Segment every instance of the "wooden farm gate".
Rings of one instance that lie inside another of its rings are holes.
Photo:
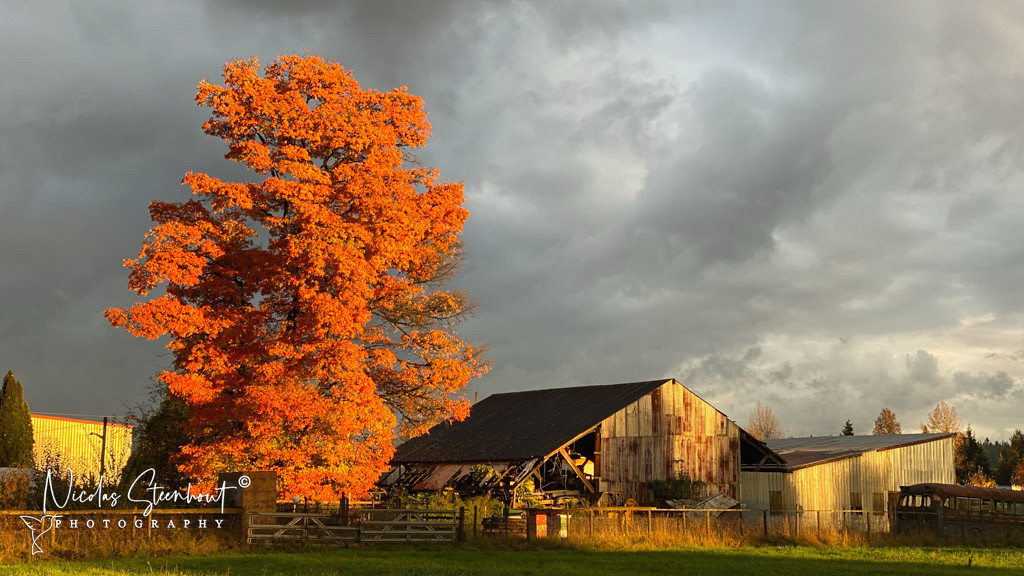
[[[339,517],[327,514],[295,513],[251,513],[249,517],[246,533],[246,543],[264,543],[269,546],[278,543],[292,543],[346,546],[359,540],[359,528],[336,524]]]
[[[455,510],[370,509],[362,511],[359,530],[361,543],[400,543],[409,542],[421,543],[425,542],[438,543],[455,542],[458,536],[459,518]]]

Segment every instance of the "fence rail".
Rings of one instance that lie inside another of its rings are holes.
[[[463,517],[454,510],[441,510],[373,509],[360,512],[358,526],[347,526],[347,519],[337,515],[296,513],[254,513],[249,515],[246,533],[246,543],[282,544],[347,545],[357,542],[365,544],[404,543],[443,543],[456,541],[460,533],[460,521]]]
[[[270,545],[289,542],[294,543],[335,545],[346,546],[350,543],[357,542],[359,538],[359,528],[336,524],[337,517],[325,514],[283,513],[253,513],[249,515],[246,533],[246,543],[260,542]]]
[[[461,516],[454,510],[371,509],[362,511],[360,517],[360,543],[453,542],[459,537]]]

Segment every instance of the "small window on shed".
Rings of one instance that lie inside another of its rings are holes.
[[[771,514],[780,514],[783,510],[783,500],[781,491],[771,490],[769,492],[769,506]]]
[[[850,509],[858,511],[863,509],[862,500],[862,496],[860,492],[850,492]]]
[[[879,512],[885,511],[886,494],[877,492],[872,494],[872,511]]]

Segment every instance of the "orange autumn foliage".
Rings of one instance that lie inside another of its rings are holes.
[[[457,393],[473,378],[487,371],[479,349],[458,338],[453,328],[473,307],[464,293],[443,288],[461,262],[459,238],[466,217],[461,184],[440,181],[437,171],[409,161],[407,150],[423,146],[430,134],[422,100],[400,88],[385,93],[363,89],[343,67],[316,57],[282,56],[261,72],[255,59],[226,64],[223,86],[200,82],[196,102],[213,110],[203,130],[228,142],[227,157],[259,175],[255,182],[226,182],[206,174],[188,173],[183,180],[196,197],[184,203],[152,202],[150,210],[155,226],[148,232],[138,258],[124,263],[131,270],[129,287],[143,297],[162,286],[165,295],[104,313],[112,324],[144,338],[169,336],[174,366],[158,376],[170,394],[187,402],[191,416],[185,426],[191,441],[182,449],[180,470],[198,480],[209,480],[222,470],[277,470],[281,495],[331,499],[343,492],[365,494],[389,464],[395,433],[418,434],[440,420],[465,418],[469,404]]]

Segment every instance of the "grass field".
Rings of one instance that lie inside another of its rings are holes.
[[[771,547],[700,548],[653,551],[510,550],[452,549],[358,549],[295,553],[238,554],[201,557],[151,557],[73,562],[39,560],[17,564],[0,565],[1,575],[36,576],[64,575],[103,576],[146,574],[258,576],[298,575],[309,576],[409,575],[583,575],[589,576],[609,574],[735,576],[748,574],[793,576],[827,574],[844,575],[905,575],[1024,574],[1024,548],[953,548],[863,547],[829,548],[789,546]]]

